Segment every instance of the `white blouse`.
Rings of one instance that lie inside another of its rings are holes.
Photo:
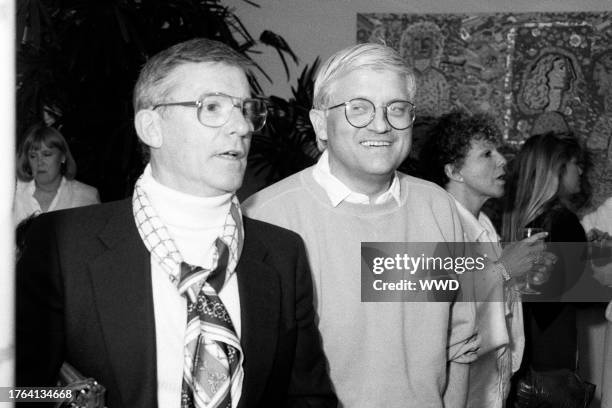
[[[96,204],[101,203],[97,189],[93,187],[75,180],[68,180],[63,176],[60,185],[56,194],[47,211],[48,212],[52,211]],[[33,214],[39,214],[43,212],[38,201],[34,198],[35,184],[34,180],[26,182],[18,180],[16,186],[13,205],[13,214],[14,226],[17,226],[20,222]]]

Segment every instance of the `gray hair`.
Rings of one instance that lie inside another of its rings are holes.
[[[134,111],[150,108],[161,101],[170,90],[170,85],[166,80],[170,73],[179,66],[190,63],[201,63],[210,62],[222,63],[243,69],[246,73],[253,63],[246,57],[225,44],[220,42],[203,38],[196,38],[172,46],[160,52],[149,59],[142,68],[135,86],[133,101]]]
[[[416,92],[416,83],[414,74],[411,68],[407,66],[401,56],[393,49],[385,45],[372,43],[364,43],[346,48],[334,54],[322,65],[317,74],[314,85],[313,100],[313,108],[318,109],[324,108],[331,100],[332,84],[338,79],[354,71],[361,69],[366,69],[376,71],[391,71],[405,76],[407,81],[407,89],[410,99],[413,100]]]

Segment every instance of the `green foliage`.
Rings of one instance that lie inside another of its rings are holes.
[[[316,137],[309,118],[309,112],[312,106],[314,77],[320,61],[317,57],[311,67],[306,66],[298,79],[297,86],[292,88],[293,97],[289,101],[273,96],[269,98],[269,108],[268,123],[261,133],[254,135],[248,161],[247,179],[240,195],[246,197],[260,189],[299,171],[315,163],[320,155],[316,142]]]
[[[286,54],[296,63],[298,59],[281,37],[269,31],[262,33],[260,41],[254,39],[245,28],[238,17],[218,0],[19,0],[17,11],[18,58],[17,63],[17,102],[18,144],[27,127],[44,119],[45,115],[53,117],[67,139],[79,166],[78,178],[99,188],[105,201],[124,197],[129,194],[135,177],[141,172],[143,165],[138,143],[132,123],[133,113],[131,104],[132,92],[139,70],[148,57],[173,44],[195,37],[206,37],[224,42],[248,57],[257,43],[275,46],[288,73]],[[261,94],[261,86],[251,72],[250,81],[254,93]],[[249,7],[260,7],[255,3],[245,0]]]

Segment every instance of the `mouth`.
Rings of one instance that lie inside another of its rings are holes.
[[[245,152],[240,150],[227,150],[216,155],[219,157],[228,160],[240,160],[244,158],[245,156]]]
[[[388,141],[372,140],[365,140],[360,142],[360,146],[361,145],[365,147],[386,147],[391,146],[392,143]]]
[[[496,177],[496,180],[501,182],[504,183],[506,182],[506,175],[505,173],[503,174],[499,175],[501,176]]]

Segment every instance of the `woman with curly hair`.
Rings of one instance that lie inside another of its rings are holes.
[[[472,243],[469,248],[490,261],[484,270],[475,273],[474,280],[478,332],[481,342],[477,360],[470,365],[468,396],[468,407],[473,408],[502,408],[510,389],[511,376],[520,366],[524,344],[522,308],[515,286],[516,279],[530,271],[542,255],[544,232],[502,248],[497,232],[488,216],[482,211],[482,207],[489,199],[502,197],[505,190],[505,172],[506,159],[497,149],[501,144],[501,134],[491,117],[456,112],[441,116],[431,130],[422,152],[421,161],[427,164],[426,177],[441,186],[454,198],[464,231],[464,241]]]

